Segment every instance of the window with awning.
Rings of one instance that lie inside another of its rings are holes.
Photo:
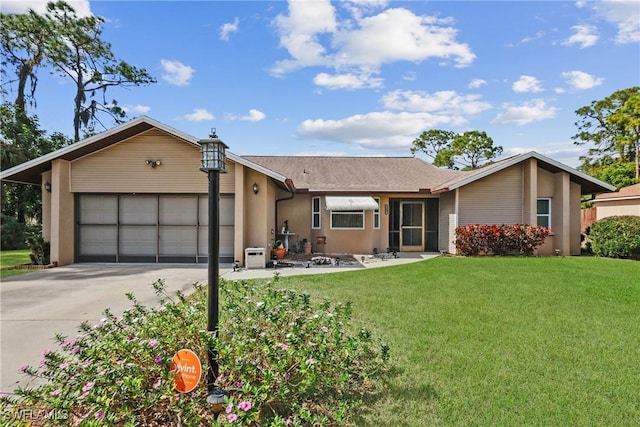
[[[373,197],[367,196],[325,196],[325,201],[326,209],[332,211],[353,211],[376,210],[380,208],[377,202]]]

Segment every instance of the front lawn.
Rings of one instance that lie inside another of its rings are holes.
[[[221,367],[219,384],[233,394],[217,424],[212,420],[212,407],[205,404],[206,386],[202,380],[193,393],[181,396],[175,392],[169,365],[173,353],[182,348],[194,349],[204,361],[210,336],[204,331],[207,294],[201,291],[159,309],[148,309],[136,304],[119,318],[108,312],[98,328],[85,323],[80,339],[57,338],[63,349],[45,353],[40,367],[22,367],[26,373],[55,380],[38,390],[0,399],[0,421],[22,408],[49,410],[69,421],[83,425],[159,425],[199,425],[227,425],[285,425],[291,416],[294,426],[320,425],[317,417],[325,417],[327,425],[338,425],[343,418],[364,426],[637,426],[640,419],[640,262],[597,258],[560,257],[538,258],[471,258],[441,257],[432,260],[392,267],[328,274],[279,277],[277,281],[221,282],[219,361]],[[390,348],[389,369],[379,369],[378,359]],[[365,404],[354,413],[347,412],[361,395]],[[381,341],[380,354],[372,350]],[[249,424],[269,419],[274,423]],[[343,356],[344,366],[333,360]]]
[[[0,251],[0,268],[9,267],[21,264],[25,264],[31,262],[29,255],[31,251],[28,249],[21,249],[23,250],[18,250]],[[0,270],[0,278],[4,278],[12,276],[29,272],[29,270],[18,270],[9,269],[5,270]]]
[[[354,301],[354,320],[365,324],[390,345],[393,370],[385,379],[388,383],[386,397],[373,404],[366,416],[367,425],[406,426],[456,425],[578,425],[591,426],[632,425],[640,420],[640,262],[595,258],[488,258],[441,258],[408,265],[331,275],[282,277],[282,285],[307,290],[317,297],[326,297],[334,301]]]

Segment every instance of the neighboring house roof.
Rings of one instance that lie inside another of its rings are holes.
[[[593,201],[608,201],[619,200],[640,199],[640,183],[621,188],[617,192],[599,194]]]
[[[433,188],[434,193],[450,191],[468,184],[532,158],[537,159],[537,165],[541,168],[553,173],[563,171],[570,174],[570,180],[581,185],[581,193],[586,194],[597,193],[614,190],[615,187],[561,163],[533,151],[503,159],[481,168],[466,172],[462,175],[440,184]]]
[[[182,132],[146,116],[141,116],[106,131],[64,147],[60,149],[1,172],[0,173],[0,180],[4,181],[40,185],[41,181],[40,175],[44,172],[51,169],[51,161],[58,159],[72,161],[120,142],[151,129],[156,128],[199,148],[199,139]],[[230,152],[226,152],[228,159],[261,172],[281,183],[285,182],[286,177],[264,168]]]
[[[428,193],[435,184],[463,175],[465,173],[436,167],[418,158],[410,157],[348,157],[296,156],[253,156],[249,155],[242,157],[248,160],[285,176],[293,181],[297,191],[358,193],[385,192],[421,192]]]

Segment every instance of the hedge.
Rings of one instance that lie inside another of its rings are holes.
[[[592,249],[595,255],[606,257],[619,258],[633,258],[640,259],[640,216],[625,215],[621,216],[613,216],[604,218],[595,222],[591,225],[590,234],[592,242]]]
[[[534,251],[542,244],[548,235],[550,230],[546,227],[534,225],[519,224],[511,225],[486,225],[473,224],[469,225],[456,227],[456,248],[461,255],[470,256],[482,254],[505,255],[533,255]]]

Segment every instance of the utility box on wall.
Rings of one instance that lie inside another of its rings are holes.
[[[265,260],[265,255],[266,251],[265,248],[245,248],[245,268],[250,269],[263,269],[266,267]]]

